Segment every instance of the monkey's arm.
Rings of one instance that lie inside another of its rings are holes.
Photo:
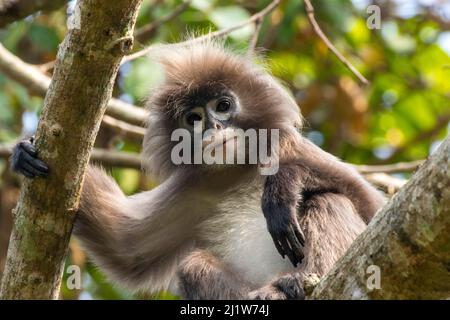
[[[267,176],[264,186],[262,198],[262,210],[266,219],[268,230],[274,241],[276,248],[283,258],[287,255],[294,266],[302,262],[304,257],[303,250],[305,239],[304,235],[299,225],[297,217],[297,205],[301,200],[303,186],[298,169],[290,166],[281,166],[275,175]]]
[[[174,273],[179,262],[193,244],[192,224],[196,223],[196,218],[188,214],[196,209],[192,206],[200,201],[193,196],[189,198],[183,196],[182,184],[179,177],[170,178],[158,187],[152,190],[129,197],[125,196],[115,182],[101,170],[90,166],[85,174],[79,208],[74,227],[74,233],[95,263],[105,271],[110,278],[131,289],[147,289],[151,291],[165,289]],[[12,169],[31,178],[37,176],[47,176],[48,170],[44,163],[38,159],[34,147],[30,141],[22,141],[16,146],[12,159]]]
[[[297,209],[303,207],[304,202],[315,195],[327,192],[340,194],[348,198],[352,202],[360,216],[368,223],[385,201],[383,196],[357,173],[353,168],[341,162],[333,156],[327,153],[304,138],[300,138],[288,146],[281,146],[289,150],[289,158],[285,150],[281,150],[279,170],[276,174],[266,178],[262,200],[262,207],[267,223],[269,231],[279,252],[284,258],[286,254],[294,265],[301,262],[303,255],[300,245],[304,245],[304,237],[297,220],[299,214],[304,214]]]
[[[289,162],[298,168],[298,173],[305,187],[303,190],[305,201],[307,197],[320,193],[329,192],[342,195],[346,197],[352,202],[355,207],[357,212],[367,224],[384,204],[386,200],[383,194],[374,187],[357,172],[354,168],[347,164],[342,162],[337,158],[323,150],[305,138],[302,138],[299,143],[295,159]]]

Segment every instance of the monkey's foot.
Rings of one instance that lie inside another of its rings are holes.
[[[24,140],[20,142],[14,147],[13,152],[11,159],[11,166],[12,170],[25,176],[29,178],[35,178],[36,176],[45,177],[48,175],[48,166],[42,161],[37,157],[37,153],[35,147],[32,142],[34,140],[30,139],[31,140]]]
[[[256,290],[252,291],[248,294],[248,298],[252,300],[304,300],[305,296],[304,291],[302,285],[301,278],[299,274],[291,274],[280,277],[276,280],[268,285]]]

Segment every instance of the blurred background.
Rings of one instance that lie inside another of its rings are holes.
[[[390,1],[348,0],[313,0],[316,18],[321,28],[335,46],[371,83],[363,87],[358,80],[327,47],[314,31],[308,20],[302,0],[286,0],[263,22],[257,46],[266,60],[270,71],[284,82],[294,96],[306,120],[305,136],[324,149],[350,163],[370,165],[389,164],[424,159],[436,149],[449,130],[450,112],[450,0],[394,0]],[[248,18],[268,5],[270,1],[223,1],[207,0],[175,1],[144,0],[136,28],[139,35],[134,49],[138,50],[154,43],[175,42],[185,39],[187,33],[201,34],[230,27]],[[37,66],[50,76],[59,44],[65,36],[67,15],[71,13],[74,3],[70,1],[60,9],[47,14],[38,13],[0,29],[0,44],[26,62]],[[0,71],[0,147],[13,143],[21,136],[34,134],[44,99],[9,78]],[[120,288],[112,286],[97,269],[90,264],[76,242],[72,240],[66,265],[79,265],[82,272],[82,289],[68,289],[65,280],[61,296],[65,299],[87,299],[176,298],[167,293],[151,296],[144,294],[132,294]],[[161,76],[153,62],[145,57],[122,64],[114,89],[114,97],[142,107],[149,88],[157,84]],[[21,181],[8,170],[7,154],[0,156],[0,275],[3,269],[11,225],[11,211],[17,201]],[[139,153],[140,141],[103,126],[96,141],[96,147]],[[125,192],[129,194],[152,187],[152,181],[135,169],[109,167],[111,173]],[[254,31],[253,24],[232,33],[226,40],[232,48],[246,49]],[[368,29],[368,5],[378,5],[381,10],[381,28]],[[411,171],[392,175],[396,180],[407,180]],[[179,14],[165,22],[176,7],[180,9]]]

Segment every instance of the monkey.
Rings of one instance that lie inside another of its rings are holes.
[[[186,299],[305,299],[301,281],[307,273],[325,274],[346,250],[384,203],[384,197],[352,168],[308,141],[301,133],[302,119],[298,105],[288,91],[266,69],[262,63],[255,63],[253,57],[235,52],[219,42],[209,40],[182,46],[163,45],[154,57],[162,67],[164,79],[150,94],[147,103],[149,113],[142,153],[144,171],[159,183],[156,188],[126,197],[113,179],[100,168],[89,164],[86,170],[73,232],[92,261],[114,282],[130,290],[152,292],[168,290]],[[274,175],[261,175],[261,163],[208,164],[173,163],[172,153],[177,144],[171,134],[180,127],[193,135],[199,122],[203,133],[209,131],[211,140],[202,138],[202,150],[214,142],[224,146],[224,154],[230,145],[235,145],[236,139],[224,140],[224,132],[234,128],[279,131],[279,149],[272,152],[280,166]],[[25,140],[18,143],[14,149],[11,164],[13,170],[30,178],[44,179],[52,170],[39,157],[32,141]]]

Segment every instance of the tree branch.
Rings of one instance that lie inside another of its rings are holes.
[[[10,52],[0,44],[0,70],[9,77],[26,87],[29,90],[35,94],[44,97],[49,87],[51,79],[43,73],[36,67],[23,61],[19,58]],[[117,99],[113,98],[109,100],[106,112],[110,116],[132,124],[141,126],[146,122],[148,112],[145,109],[129,104]]]
[[[251,53],[253,53],[254,52],[258,42],[259,34],[260,33],[263,21],[261,17],[260,19],[257,19],[254,23],[254,33],[249,42],[248,52]]]
[[[64,5],[68,0],[42,0],[38,1],[22,0],[0,0],[0,28],[4,27],[9,24],[13,22],[24,18],[39,11],[52,11],[58,9]]]
[[[249,19],[242,22],[234,26],[221,30],[215,31],[199,37],[190,40],[170,45],[175,46],[184,46],[195,43],[201,42],[208,39],[217,38],[223,37],[228,35],[234,31],[255,23],[255,21],[263,19],[268,15],[280,4],[280,0],[273,0],[270,4],[260,11],[251,16]],[[144,56],[149,54],[153,50],[158,46],[149,46],[149,47],[124,57],[122,64]]]
[[[388,195],[391,196],[398,192],[405,184],[408,180],[399,179],[389,175],[385,173],[371,173],[369,174],[364,174],[365,179]]]
[[[335,55],[364,85],[368,85],[369,81],[345,58],[337,49],[328,38],[324,33],[317,22],[315,18],[315,13],[314,8],[309,0],[304,0],[305,8],[308,18],[315,32],[322,40],[325,44]]]
[[[102,126],[106,127],[110,129],[114,132],[129,139],[134,140],[138,142],[142,142],[145,133],[145,129],[141,127],[132,125],[126,122],[121,121],[107,115],[105,115],[102,120]]]
[[[122,0],[108,1],[92,0],[77,2],[74,14],[68,22],[69,29],[63,42],[59,47],[53,78],[46,96],[36,135],[36,148],[40,157],[50,166],[51,174],[47,179],[24,179],[20,199],[14,212],[14,225],[9,246],[7,260],[1,284],[0,297],[4,299],[54,299],[58,297],[63,268],[75,214],[78,204],[83,176],[100,123],[112,93],[114,82],[122,57],[131,49],[133,42],[132,34],[141,0]]]
[[[392,164],[382,165],[353,165],[361,174],[380,173],[392,173],[407,172],[416,170],[420,165],[424,163],[424,160],[417,160],[410,162],[401,162]]]
[[[185,0],[176,7],[167,15],[159,19],[152,22],[141,28],[136,31],[134,35],[135,39],[141,43],[145,42],[152,37],[158,29],[160,27],[164,24],[174,19],[188,9],[192,1],[193,0]]]
[[[419,160],[411,163],[401,163],[382,166],[360,165],[352,165],[371,182],[380,187],[387,187],[390,185],[396,187],[396,192],[403,182],[403,180],[396,179],[386,174],[389,173],[412,171],[418,168],[425,160]],[[118,130],[115,132],[120,133],[124,126],[129,124],[120,123],[115,119],[105,116],[104,119],[108,122],[111,127],[117,126],[112,130]],[[6,158],[10,157],[13,145],[9,144],[0,144],[0,158]],[[115,160],[107,163],[107,161],[92,155],[92,159],[98,162],[102,162],[105,161],[105,165],[112,166],[114,161],[119,167],[127,167],[127,162],[121,163],[120,160]],[[128,167],[131,168],[140,168],[140,165],[135,165],[141,162],[139,155],[136,154],[134,162],[128,162],[134,164]],[[136,132],[136,137],[131,138],[142,139],[144,133],[142,128],[139,128],[139,132]],[[128,135],[132,130],[125,129]],[[111,157],[114,154],[118,154],[118,152],[110,153]]]
[[[355,241],[344,255],[321,281],[312,294],[312,299],[447,299],[450,295],[450,274],[449,270],[450,250],[450,138],[449,135],[438,149],[395,196],[384,206],[367,228]],[[370,289],[372,271],[368,273],[368,266],[376,266],[380,268],[381,289]]]
[[[112,150],[104,149],[94,148],[90,155],[90,162],[94,163],[98,163],[106,167],[113,167],[128,168],[140,170],[141,168],[141,159],[140,155],[135,153]],[[12,144],[0,144],[0,158],[8,159],[11,156],[14,145]]]

